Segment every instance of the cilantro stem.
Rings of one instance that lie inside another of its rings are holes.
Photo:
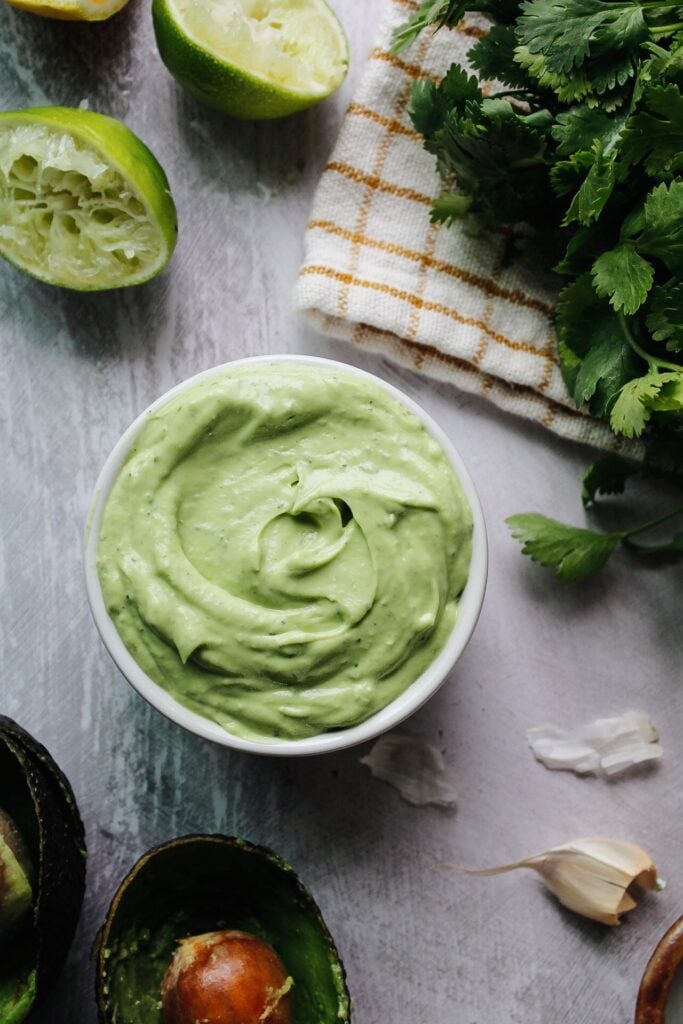
[[[669,554],[681,555],[681,548],[674,539],[673,541],[659,545],[646,545],[628,540],[624,541],[625,546],[640,555],[646,555],[659,556]]]
[[[624,314],[620,310],[618,317],[622,331],[629,345],[635,353],[647,363],[650,370],[663,369],[671,370],[675,372],[683,372],[683,366],[660,359],[646,352],[635,339]]]
[[[649,369],[656,368],[656,360],[639,345],[630,329],[623,312],[618,312],[618,318],[622,331],[629,345],[635,353],[647,363]]]
[[[642,10],[674,8],[681,6],[680,0],[648,0],[648,2],[642,3],[639,5]]]
[[[679,515],[683,514],[683,505],[682,505],[656,518],[638,526],[625,531],[620,531],[620,536],[623,541],[630,537],[647,531]]]
[[[650,31],[653,36],[666,35],[670,34],[683,28],[683,22],[679,22],[668,25],[650,27]]]

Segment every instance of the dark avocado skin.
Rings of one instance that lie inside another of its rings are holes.
[[[71,786],[46,749],[14,721],[0,715],[0,805],[13,819],[27,847],[34,874],[34,907],[32,920],[27,922],[21,937],[12,941],[11,956],[0,956],[0,978],[13,971],[22,978],[35,969],[35,993],[30,1006],[31,1011],[42,1003],[54,985],[64,963],[78,922],[85,889],[85,834]],[[3,1024],[3,1009],[0,1005],[0,1024]]]
[[[101,1024],[161,1024],[160,986],[179,938],[214,930],[238,929],[260,936],[274,947],[294,981],[294,1024],[347,1024],[350,1020],[349,998],[343,966],[333,940],[316,905],[290,865],[266,848],[255,846],[242,839],[217,835],[192,835],[176,839],[146,852],[119,886],[95,945],[97,1005]]]

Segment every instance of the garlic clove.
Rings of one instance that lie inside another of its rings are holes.
[[[653,891],[663,887],[651,858],[643,849],[633,843],[605,838],[586,838],[553,848],[541,854],[520,861],[494,868],[475,870],[451,866],[455,870],[472,875],[488,876],[525,868],[536,871],[546,886],[566,908],[597,922],[613,926],[619,925],[621,915],[635,908],[636,904],[629,890],[634,883]]]
[[[619,873],[624,884],[629,885],[634,882],[654,892],[661,887],[656,868],[650,856],[639,846],[630,842],[605,838],[589,838],[575,841],[567,848],[580,851],[591,858],[598,865],[602,865],[606,870],[610,868]]]
[[[549,852],[529,862],[528,866],[538,872],[546,885],[565,907],[585,917],[609,925],[618,925],[619,914],[636,905],[626,892],[634,877],[625,874],[619,869],[573,847]],[[626,906],[630,899],[632,907]]]

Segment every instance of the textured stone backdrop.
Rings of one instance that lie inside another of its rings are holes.
[[[683,909],[681,567],[657,572],[631,568],[622,557],[593,584],[565,588],[521,557],[502,523],[506,514],[535,508],[580,522],[579,476],[591,455],[444,386],[434,385],[303,330],[289,310],[311,196],[373,35],[381,0],[336,0],[351,37],[354,70],[341,94],[318,109],[276,125],[237,124],[205,109],[178,89],[156,55],[148,3],[135,0],[109,24],[86,26],[51,23],[0,5],[0,108],[81,102],[121,118],[151,146],[168,172],[179,210],[181,241],[164,277],[130,292],[79,296],[38,284],[7,265],[0,266],[1,391],[3,402],[2,572],[4,581],[0,681],[0,708],[44,740],[73,781],[87,826],[89,887],[80,928],[59,987],[37,1024],[95,1024],[90,946],[116,884],[138,855],[154,843],[190,831],[223,831],[271,845],[292,861],[322,906],[348,968],[357,1024],[629,1024],[639,978],[656,937]],[[459,446],[480,489],[490,529],[491,569],[488,595],[477,633],[450,682],[408,726],[441,746],[462,796],[456,813],[410,807],[357,763],[361,752],[290,762],[230,754],[185,734],[145,706],[111,664],[90,620],[82,578],[81,543],[90,491],[105,455],[132,418],[163,390],[192,373],[235,356],[289,350],[332,355],[377,371],[423,402]],[[670,885],[613,932],[582,922],[559,908],[530,874],[469,880],[436,869],[445,859],[481,865],[515,858],[582,835],[596,832],[640,840],[655,857]],[[661,727],[666,756],[659,768],[613,783],[545,772],[526,749],[525,728],[547,718],[566,725],[633,706],[645,709]]]

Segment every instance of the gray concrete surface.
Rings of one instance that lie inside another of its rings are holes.
[[[139,854],[158,841],[193,830],[235,833],[272,846],[292,861],[321,904],[347,965],[357,1024],[621,1024],[632,1021],[638,982],[655,938],[683,909],[681,567],[648,572],[620,556],[598,580],[569,588],[520,557],[502,521],[511,512],[537,509],[580,522],[579,478],[592,453],[496,412],[482,401],[418,378],[304,329],[291,311],[291,294],[312,194],[371,41],[380,0],[336,0],[351,37],[354,70],[339,96],[304,115],[277,124],[238,124],[209,111],[178,89],[156,55],[148,4],[135,0],[111,24],[84,26],[48,22],[0,5],[0,105],[4,110],[39,103],[76,105],[86,97],[92,108],[121,117],[153,148],[168,172],[180,214],[180,242],[172,265],[160,279],[129,292],[79,296],[38,284],[4,263],[0,268],[0,315],[3,453],[0,707],[45,742],[73,781],[88,830],[89,884],[82,920],[62,981],[37,1024],[92,1024],[96,1020],[89,949],[114,888]],[[82,577],[81,542],[89,496],[103,459],[124,428],[153,398],[186,376],[234,356],[295,350],[330,355],[373,369],[424,403],[458,445],[479,487],[490,530],[491,574],[484,612],[473,640],[452,679],[407,727],[440,745],[462,797],[455,813],[410,807],[357,762],[362,751],[289,763],[225,752],[184,733],[143,704],[111,664],[89,617]],[[670,884],[662,894],[646,898],[620,929],[609,931],[563,912],[530,874],[471,880],[437,869],[443,860],[483,865],[512,859],[590,833],[638,840],[650,850]],[[525,728],[548,719],[567,725],[631,707],[646,709],[660,727],[666,754],[660,766],[614,782],[547,773],[526,747]]]

